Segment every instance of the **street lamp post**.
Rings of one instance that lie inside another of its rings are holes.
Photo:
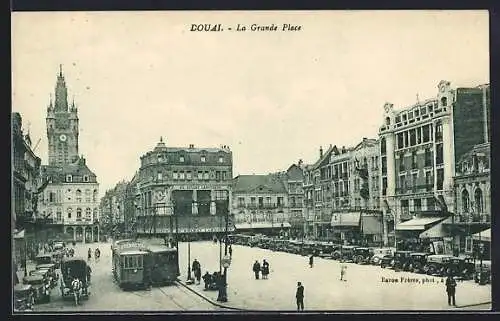
[[[188,260],[187,265],[188,263],[188,269],[187,280],[188,284],[191,282],[193,282],[191,274],[191,266],[190,264],[191,260],[190,256],[191,252],[190,247],[190,241],[191,223],[191,218],[189,218],[188,230],[186,236],[187,234],[188,250]]]
[[[219,291],[217,300],[221,302],[226,302],[228,301],[227,294],[227,271],[230,264],[230,259],[228,256],[228,240],[229,208],[227,207],[223,210],[225,210],[225,230],[224,234],[225,234],[224,240],[225,244],[225,248],[224,253],[225,253],[224,260],[221,260],[222,265],[223,263],[224,268],[224,272],[221,284],[219,288]]]

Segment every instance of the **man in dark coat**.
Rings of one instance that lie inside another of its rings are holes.
[[[309,263],[311,269],[313,266],[314,254],[311,254],[309,258]]]
[[[259,278],[259,273],[261,269],[260,263],[256,260],[254,264],[253,265],[253,271],[255,275],[255,279],[258,280]]]
[[[269,264],[264,258],[262,265],[262,277],[263,279],[267,279],[267,277],[269,273]]]
[[[455,296],[456,282],[452,276],[451,274],[447,277],[446,282],[446,290],[448,298],[448,304],[451,305],[456,306]]]
[[[232,257],[232,244],[231,246],[230,244],[228,249],[230,257]]]
[[[192,269],[194,273],[195,277],[197,281],[197,284],[200,284],[201,274],[201,266],[199,262],[195,259],[192,264]]]
[[[297,311],[303,311],[304,309],[304,300],[303,302],[304,296],[304,286],[300,283],[302,282],[298,282],[297,285],[296,295]]]

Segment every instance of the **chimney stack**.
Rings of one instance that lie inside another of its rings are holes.
[[[319,150],[320,154],[320,158],[324,157],[323,156],[323,149],[321,145]]]
[[[191,149],[195,148],[194,147],[194,144],[190,144],[189,147]]]

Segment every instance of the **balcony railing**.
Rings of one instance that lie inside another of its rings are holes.
[[[455,222],[472,223],[481,223],[479,222],[486,223],[491,223],[491,215],[485,214],[474,215],[470,214],[463,214],[461,215],[456,215],[455,218]]]

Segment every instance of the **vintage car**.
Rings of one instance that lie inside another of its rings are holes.
[[[54,251],[61,250],[65,248],[65,243],[61,241],[56,241],[53,243],[53,247]]]
[[[411,251],[396,251],[394,255],[394,262],[393,266],[394,270],[398,271],[401,270],[407,270],[409,264]]]
[[[355,252],[356,246],[348,245],[343,245],[345,246],[341,246],[340,253],[340,261],[342,262],[346,262],[353,261]]]
[[[359,264],[368,264],[372,255],[372,253],[369,248],[365,247],[355,247],[353,255],[353,259],[354,263]]]
[[[482,285],[486,284],[491,283],[491,261],[476,261],[474,277],[474,281],[479,284]]]
[[[35,261],[36,264],[45,264],[54,263],[53,254],[51,253],[44,253],[36,256]]]
[[[474,262],[472,257],[468,256],[463,256],[459,257],[452,257],[446,267],[448,273],[460,279],[465,280],[471,280],[474,278],[475,270]]]
[[[48,263],[50,264],[40,264],[36,266],[36,270],[48,270],[48,273],[53,279],[56,282],[56,284],[59,279],[59,275],[56,271],[56,265],[52,263]]]
[[[329,243],[326,243],[321,245],[320,250],[318,254],[319,257],[331,259],[333,254],[335,251],[340,249],[340,245],[333,244]]]
[[[412,254],[411,252],[409,259],[408,266],[406,267],[408,271],[410,271],[414,273],[423,273],[424,271],[424,267],[427,262],[427,256],[430,254],[426,253],[418,252],[413,252]]]
[[[428,255],[427,257],[427,261],[423,269],[423,270],[427,275],[440,276],[446,276],[447,272],[447,268],[453,256],[449,255],[437,254],[439,255]]]
[[[56,268],[60,268],[60,264],[62,260],[65,256],[65,252],[62,248],[61,250],[55,250],[53,253],[52,251],[52,256],[53,264],[54,262]]]
[[[373,248],[372,250],[371,248],[372,256],[370,259],[370,264],[375,265],[380,265],[381,263],[382,258],[387,255],[392,256],[393,252],[393,249],[389,248]]]
[[[381,268],[393,268],[394,266],[395,258],[394,260],[394,255],[390,254],[386,255],[384,255],[384,256],[380,258],[380,264]]]
[[[14,288],[14,311],[31,311],[35,302],[34,292],[32,286],[29,284],[17,284]]]
[[[297,254],[304,256],[308,256],[309,255],[314,254],[315,250],[316,250],[316,246],[315,242],[307,240],[306,242],[305,240],[299,248]]]
[[[33,274],[35,275],[28,276],[23,279],[23,283],[26,284],[31,285],[33,290],[34,296],[34,300],[35,304],[44,303],[50,302],[50,294],[51,290],[50,285],[45,278],[41,275]]]

